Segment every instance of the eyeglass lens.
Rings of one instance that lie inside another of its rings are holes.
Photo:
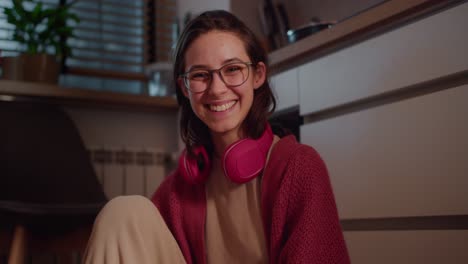
[[[188,72],[185,77],[185,84],[191,91],[196,92],[201,92],[207,89],[212,79],[215,72],[219,74],[222,80],[227,86],[232,87],[238,86],[243,84],[247,80],[249,73],[249,65],[246,63],[242,63],[233,63],[227,64],[217,70],[211,70],[199,69]]]

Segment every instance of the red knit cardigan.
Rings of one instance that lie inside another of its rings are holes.
[[[309,146],[298,143],[293,136],[287,136],[278,141],[271,152],[269,160],[262,177],[261,202],[263,224],[269,255],[269,263],[316,263],[325,264],[350,263],[342,231],[339,223],[337,211],[327,170],[324,163],[316,151]],[[180,174],[175,171],[163,182],[154,195],[152,199],[178,243],[187,263],[206,263],[205,233],[206,203],[205,188],[204,184],[193,185],[185,182]]]

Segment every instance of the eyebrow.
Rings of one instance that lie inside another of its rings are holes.
[[[205,65],[201,64],[195,64],[197,65],[193,65],[187,69],[189,70],[185,71],[188,72],[195,69],[208,69],[209,67]],[[224,60],[221,67],[229,63],[236,62],[241,62],[243,61],[239,58],[235,57],[233,58],[232,58]]]

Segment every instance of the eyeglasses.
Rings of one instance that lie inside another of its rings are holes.
[[[225,65],[218,69],[209,70],[205,69],[196,69],[185,73],[179,76],[183,77],[185,86],[191,91],[195,93],[199,93],[203,92],[207,89],[213,78],[213,73],[218,73],[219,77],[227,87],[234,87],[242,85],[249,78],[250,66],[254,64],[250,62],[234,62]]]

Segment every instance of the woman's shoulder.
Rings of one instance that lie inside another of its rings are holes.
[[[304,183],[312,181],[323,180],[327,181],[328,177],[328,172],[325,163],[317,151],[312,146],[303,144],[298,142],[293,135],[281,138],[276,144],[273,149],[266,170],[265,180],[275,186],[279,186],[285,183],[300,182]]]
[[[294,136],[287,136],[280,139],[273,149],[262,180],[263,193],[262,200],[266,203],[266,207],[271,209],[274,204],[281,206],[280,204],[288,204],[294,200],[309,200],[314,198],[317,193],[326,193],[330,192],[328,172],[325,164],[319,154],[313,147],[297,142]]]
[[[310,162],[316,161],[319,162],[324,162],[316,149],[309,145],[303,144],[297,141],[294,135],[290,135],[281,138],[276,144],[272,150],[272,156],[276,159],[280,159],[288,162],[300,161],[302,160]]]

